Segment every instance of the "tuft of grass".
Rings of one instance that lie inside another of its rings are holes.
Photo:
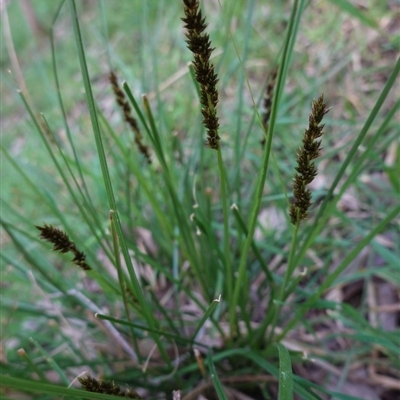
[[[41,1],[21,14],[18,2],[7,5],[4,16],[20,23],[22,17],[50,21],[49,42],[32,26],[32,39],[27,41],[27,30],[5,29],[7,54],[2,53],[3,65],[12,61],[12,77],[6,79],[5,135],[1,142],[2,160],[1,227],[2,323],[1,396],[38,399],[59,397],[108,399],[119,398],[213,398],[346,399],[359,389],[351,374],[369,370],[369,383],[378,398],[396,387],[399,348],[394,303],[388,304],[378,293],[398,291],[399,233],[396,224],[400,211],[398,168],[400,155],[396,131],[400,101],[392,96],[400,66],[392,54],[396,46],[385,30],[395,14],[388,6],[361,10],[345,1],[308,6],[304,0],[266,5],[256,2],[150,1],[117,5],[112,2],[82,3],[71,0],[55,5]],[[324,379],[315,381],[315,365]],[[371,61],[370,52],[385,55]],[[72,253],[76,269],[64,253]],[[321,148],[323,128],[328,132]],[[317,15],[327,15],[323,23]]]

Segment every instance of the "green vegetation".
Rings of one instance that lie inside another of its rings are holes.
[[[83,2],[14,1],[4,7],[1,57],[2,73],[1,207],[1,399],[66,399],[169,398],[196,399],[201,395],[209,399],[366,399],[365,390],[381,399],[390,400],[399,395],[399,361],[400,157],[398,133],[400,101],[394,91],[400,70],[395,22],[397,6],[376,0],[361,8],[348,1],[315,2],[207,1],[185,0],[111,1]]]

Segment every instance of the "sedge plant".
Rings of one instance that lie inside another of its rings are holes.
[[[329,93],[323,79],[305,95],[288,94],[303,19],[310,11],[305,0],[294,0],[287,12],[270,64],[261,71],[266,85],[255,84],[247,68],[253,23],[260,20],[257,1],[207,4],[196,0],[183,0],[167,7],[163,2],[142,2],[136,15],[141,37],[151,38],[141,54],[128,63],[110,45],[111,3],[98,3],[103,28],[93,28],[95,35],[83,28],[81,4],[73,0],[59,2],[50,29],[52,100],[59,112],[40,114],[18,77],[19,99],[30,119],[27,123],[44,165],[26,164],[3,142],[2,156],[33,206],[19,207],[10,196],[2,196],[1,224],[4,231],[3,274],[10,274],[16,285],[30,287],[22,297],[10,287],[3,296],[2,339],[9,347],[1,361],[1,394],[8,398],[24,393],[32,398],[145,399],[158,398],[193,399],[201,396],[220,399],[251,398],[307,399],[352,398],[340,390],[354,366],[375,368],[372,359],[380,359],[375,375],[390,369],[389,389],[400,349],[395,331],[386,331],[372,318],[366,318],[365,303],[355,305],[332,296],[341,288],[360,280],[371,286],[376,276],[389,282],[398,271],[394,224],[400,212],[398,182],[394,168],[379,161],[379,155],[395,143],[394,120],[400,105],[398,100],[381,116],[400,71],[400,61],[396,60],[361,126],[350,126],[354,137],[345,140],[347,150],[337,147]],[[351,188],[359,192],[371,158],[384,170],[389,196],[383,209],[364,220],[355,220],[339,207]],[[164,83],[159,81],[167,55],[155,39],[169,47],[159,28],[164,24],[178,25],[181,50],[190,61]],[[367,249],[385,259],[385,268],[354,270],[354,264]],[[311,361],[324,371],[343,371],[331,377],[339,389],[315,380],[304,372]],[[105,64],[94,61],[88,49],[88,39],[107,41]],[[79,71],[81,90],[71,93],[64,81],[67,68]],[[342,1],[342,11],[374,29],[375,21]],[[55,33],[61,19],[72,25],[70,42],[60,42]],[[268,230],[260,219],[264,211],[280,214],[280,222]],[[230,77],[238,76],[238,111],[231,108]],[[247,15],[243,38],[231,29],[237,15]],[[94,73],[107,75],[102,93],[93,77]],[[72,56],[60,62],[61,47],[71,45]],[[341,159],[329,174],[318,165]],[[221,29],[217,47],[213,39],[216,20]],[[323,189],[314,188],[319,176],[326,178]],[[297,115],[297,107],[301,114],[291,126],[287,118]],[[73,119],[76,103],[81,125]],[[283,5],[275,5],[275,15],[281,15]],[[9,52],[13,52],[13,40],[9,34]],[[329,350],[333,345],[341,348],[336,353]]]

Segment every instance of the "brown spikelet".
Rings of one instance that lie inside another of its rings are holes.
[[[320,124],[324,116],[330,109],[327,108],[322,94],[318,99],[313,101],[312,108],[309,118],[309,127],[305,130],[303,138],[303,145],[299,150],[297,156],[297,164],[295,178],[294,176],[293,190],[295,201],[290,207],[290,214],[291,222],[295,225],[307,218],[309,209],[311,205],[311,192],[306,186],[312,182],[318,172],[313,160],[319,156],[321,151],[321,141],[316,139],[321,137],[323,133],[324,124]]]
[[[72,252],[74,255],[73,262],[83,270],[88,271],[92,269],[86,262],[86,255],[82,252],[77,249],[76,245],[72,242],[67,234],[63,231],[51,225],[44,224],[44,227],[39,226],[35,226],[40,232],[39,237],[53,244],[53,250],[58,251],[62,253]]]
[[[271,113],[273,96],[275,87],[278,70],[277,66],[271,73],[269,77],[268,83],[265,94],[263,103],[264,109],[262,116],[262,121],[264,128],[265,133],[269,132],[268,131],[268,125]],[[264,147],[266,140],[265,135],[261,141],[261,143]]]
[[[137,146],[141,154],[143,154],[150,165],[151,159],[148,147],[143,144],[143,138],[136,120],[132,115],[131,108],[128,102],[124,93],[119,86],[116,74],[112,70],[109,75],[109,80],[115,95],[116,100],[118,104],[121,108],[123,112],[124,118],[134,133],[134,139]]]
[[[214,65],[210,63],[210,57],[213,50],[208,34],[204,32],[207,26],[205,19],[202,15],[198,0],[183,0],[185,17],[182,19],[187,30],[186,37],[187,47],[192,51],[194,56],[193,65],[196,79],[200,86],[200,100],[202,107],[203,123],[207,130],[207,146],[216,150],[219,148],[219,139],[218,132],[219,124],[216,109],[218,102],[218,93],[216,89],[216,85],[218,81],[217,75],[214,70]]]
[[[85,377],[78,377],[78,381],[81,383],[82,387],[85,391],[104,394],[113,395],[121,397],[137,399],[142,399],[135,391],[129,389],[126,391],[121,391],[120,387],[113,382],[115,381],[107,381],[97,380],[87,373]]]

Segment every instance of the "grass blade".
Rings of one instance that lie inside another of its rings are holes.
[[[8,388],[26,392],[29,393],[38,393],[42,395],[47,395],[67,396],[70,398],[102,400],[120,400],[121,397],[112,395],[88,392],[71,388],[68,388],[55,385],[38,382],[31,380],[22,379],[4,375],[0,375],[0,383],[3,388]]]
[[[211,316],[215,309],[217,307],[221,300],[221,296],[220,294],[219,298],[213,300],[213,301],[199,322],[197,327],[192,337],[192,340],[196,340],[195,339],[198,333],[208,318]]]
[[[359,20],[364,24],[376,29],[378,28],[378,25],[376,21],[369,15],[364,11],[362,11],[350,2],[351,1],[345,0],[329,0],[329,2],[338,7],[343,11],[353,17],[354,17]]]
[[[278,343],[279,361],[279,392],[278,396],[279,400],[293,400],[293,374],[292,370],[291,359],[288,351],[284,345]]]
[[[60,366],[55,362],[54,358],[50,356],[36,340],[31,337],[30,340],[38,350],[39,352],[50,365],[52,368],[59,376],[64,383],[65,385],[69,385],[70,382]]]
[[[83,46],[83,42],[80,29],[78,16],[74,0],[70,0],[72,18],[78,53],[88,106],[97,148],[99,158],[110,209],[114,211],[117,232],[121,247],[131,280],[132,290],[138,301],[144,316],[151,329],[157,326],[157,322],[152,313],[145,299],[139,282],[134,271],[132,263],[122,231],[121,224],[109,173],[102,139],[93,95]],[[161,342],[158,336],[155,336],[154,339],[165,361],[169,364],[169,359]]]
[[[208,352],[208,363],[210,374],[212,380],[219,400],[228,400],[228,398],[221,382],[216,371],[212,357],[210,352]]]

